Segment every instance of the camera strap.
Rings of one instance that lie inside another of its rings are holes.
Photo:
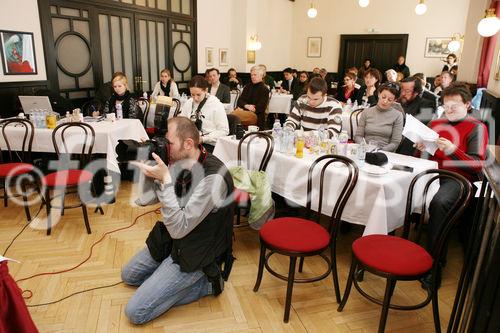
[[[193,116],[195,117],[194,122],[199,131],[201,131],[202,124],[202,120],[203,116],[201,114],[201,110],[206,102],[208,98],[208,95],[206,95],[204,99],[201,101],[196,110],[195,112],[194,110],[194,115],[192,112],[191,119],[192,120]]]

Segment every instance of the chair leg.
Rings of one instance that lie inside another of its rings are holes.
[[[440,319],[439,313],[438,298],[438,290],[437,290],[434,285],[433,288],[436,290],[433,290],[432,301],[433,315],[434,319],[435,331],[436,333],[440,333],[441,332]]]
[[[288,323],[289,319],[291,304],[292,294],[295,275],[295,269],[296,265],[297,257],[290,257],[290,264],[289,269],[288,280],[286,296],[285,304],[284,319],[284,323]]]
[[[342,299],[337,309],[338,312],[341,312],[345,306],[347,302],[352,286],[353,280],[354,279],[357,266],[357,261],[353,254],[350,269],[346,286]]]
[[[385,296],[384,297],[382,310],[381,317],[380,319],[378,332],[380,333],[384,333],[389,309],[389,307],[392,295],[395,287],[396,282],[397,281],[392,279],[388,278],[386,284]]]
[[[261,242],[261,247],[260,254],[258,272],[257,279],[255,285],[253,289],[254,292],[257,292],[260,286],[262,280],[264,267],[265,260],[266,248],[264,244],[262,243]]]
[[[27,196],[26,185],[24,182],[21,182],[22,196],[23,200],[23,204],[28,222],[31,222],[31,217],[29,208],[27,200]]]
[[[330,245],[331,257],[331,263],[332,275],[335,293],[336,301],[339,305],[341,301],[340,296],[340,289],[339,285],[337,268],[336,257],[336,250],[334,245]]]
[[[51,233],[51,203],[50,194],[50,190],[47,186],[47,188],[45,192],[45,199],[44,197],[46,207],[47,217],[47,235],[50,235]]]
[[[240,207],[236,207],[236,212],[237,218],[236,225],[240,225],[241,215],[241,211]]]
[[[85,226],[88,234],[91,234],[91,230],[88,218],[88,215],[86,206],[82,201],[82,209],[84,217]]]
[[[61,216],[64,216],[65,206],[65,197],[66,193],[65,191],[67,190],[63,189],[61,195]]]
[[[302,273],[303,269],[303,266],[305,258],[304,257],[300,257],[299,264],[298,272]]]
[[[4,203],[4,207],[8,207],[8,199],[6,185],[4,185],[4,195],[3,199]]]

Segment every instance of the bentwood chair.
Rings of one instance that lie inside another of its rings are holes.
[[[284,323],[289,321],[293,283],[306,283],[318,281],[328,277],[332,272],[336,301],[340,304],[340,294],[337,271],[336,256],[336,241],[340,228],[342,212],[357,182],[358,176],[358,168],[354,162],[346,157],[334,155],[324,155],[315,160],[308,171],[307,190],[306,219],[293,217],[286,217],[274,219],[264,224],[259,233],[261,247],[257,279],[253,291],[257,292],[261,284],[264,268],[277,278],[287,281],[287,287],[284,314]],[[341,178],[345,179],[326,228],[320,224],[324,190],[329,185],[325,183],[325,172],[334,164],[344,166],[347,170],[346,175]],[[327,263],[328,267],[324,273],[318,276],[307,278],[295,278],[296,260],[300,258],[298,271],[302,273],[304,257],[319,256]],[[288,275],[283,275],[275,271],[269,264],[269,260],[276,253],[290,257]],[[311,208],[313,184],[313,173],[319,173],[319,180],[318,211],[314,220],[311,219]],[[325,253],[329,248],[330,259]]]
[[[175,117],[179,115],[180,111],[181,103],[179,99],[175,98],[171,98],[163,96],[159,96],[155,107],[154,122],[153,127],[149,127],[147,123],[148,115],[149,117],[150,108],[148,105],[147,111],[144,116],[144,126],[149,136],[152,137],[159,133],[162,130],[166,129],[167,125],[167,121],[170,116]]]
[[[338,311],[342,311],[347,302],[350,292],[353,283],[362,296],[373,302],[382,306],[378,332],[384,332],[389,309],[406,310],[415,310],[423,307],[432,301],[435,332],[441,332],[438,303],[438,286],[440,260],[447,245],[448,236],[471,199],[472,187],[469,181],[459,174],[444,170],[433,169],[422,172],[411,181],[407,198],[406,212],[402,237],[387,235],[370,235],[362,237],[352,243],[352,260],[346,288]],[[424,222],[426,215],[426,201],[430,185],[435,181],[447,180],[456,182],[459,188],[457,199],[452,204],[438,233],[435,244],[429,252],[420,245],[409,240],[412,222],[411,214],[414,188],[418,181],[425,177],[431,177],[425,184],[422,201],[423,205],[420,224]],[[400,305],[390,303],[397,281],[407,281],[418,280],[431,273],[432,281],[427,291],[427,298],[416,305]],[[360,284],[355,275],[359,268],[387,279],[383,301],[369,294],[361,288]]]
[[[350,123],[350,131],[351,135],[350,139],[353,140],[354,140],[355,134],[354,121],[356,124],[356,129],[359,124],[359,119],[361,115],[361,114],[364,109],[360,108],[362,109],[357,109],[353,111],[350,115],[349,119]]]
[[[31,222],[31,217],[27,200],[27,191],[26,186],[28,181],[34,180],[32,173],[35,170],[31,160],[31,153],[34,136],[34,126],[29,120],[13,118],[0,121],[0,126],[2,129],[2,136],[6,148],[3,152],[0,146],[0,184],[4,190],[4,206],[7,208],[9,196],[8,189],[12,184],[16,184],[19,179],[22,193],[23,203],[27,220]],[[13,151],[11,138],[6,132],[7,127],[15,127],[21,128],[21,132],[17,136],[21,143],[20,150]],[[6,161],[2,160],[4,156],[9,159]]]
[[[47,235],[51,234],[51,210],[53,207],[50,192],[56,190],[61,191],[61,207],[56,207],[61,209],[61,215],[64,215],[64,209],[82,207],[85,226],[88,234],[92,233],[91,232],[85,200],[80,196],[91,193],[93,175],[90,171],[83,169],[90,162],[95,141],[95,132],[92,126],[85,123],[64,123],[59,125],[53,130],[52,137],[53,146],[58,158],[58,166],[57,171],[48,174],[42,178],[42,184],[45,188],[44,198],[47,214]],[[75,189],[77,190],[80,203],[69,206],[65,206],[65,196]],[[99,210],[103,214],[102,208],[98,205],[96,211]],[[78,158],[72,161],[72,157]]]
[[[258,138],[264,139],[265,143],[265,151],[261,158],[258,171],[263,171],[265,172],[270,159],[273,153],[274,145],[274,140],[271,134],[263,132],[250,132],[243,136],[238,145],[238,166],[242,166],[242,147],[244,142],[247,142],[246,153],[246,169],[251,170],[251,157],[250,148],[252,141]],[[237,217],[236,227],[245,226],[248,224],[241,225],[241,208],[244,208],[248,210],[250,203],[250,195],[245,191],[235,188],[234,191],[234,197],[237,205],[235,210]]]

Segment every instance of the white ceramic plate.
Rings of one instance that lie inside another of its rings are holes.
[[[389,170],[393,167],[392,163],[388,162],[388,163],[381,167],[380,166],[372,165],[367,163],[361,168],[360,169],[364,172],[370,175],[376,176],[380,176],[388,173]]]

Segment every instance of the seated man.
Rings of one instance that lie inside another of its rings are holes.
[[[220,74],[219,70],[215,68],[207,69],[207,74],[209,85],[210,83],[209,93],[219,99],[221,103],[227,104],[230,103],[231,96],[230,95],[230,88],[226,85],[220,82]]]
[[[288,93],[293,95],[293,100],[296,100],[301,94],[301,92],[299,84],[298,79],[293,77],[292,70],[290,67],[284,69],[283,74],[284,72],[284,79],[280,89],[280,91]]]
[[[223,289],[222,277],[227,278],[228,271],[221,273],[216,260],[232,258],[232,234],[233,204],[227,202],[233,188],[232,177],[222,162],[202,148],[199,144],[199,135],[196,127],[188,118],[178,117],[169,120],[167,136],[169,148],[170,168],[154,153],[156,165],[134,162],[146,176],[155,179],[155,194],[162,205],[161,212],[164,219],[155,225],[146,242],[147,246],[137,253],[122,270],[122,279],[126,284],[139,287],[126,305],[125,314],[133,324],[143,324],[160,316],[172,307],[190,303],[208,295],[219,295]],[[227,260],[223,268],[230,267]]]
[[[486,148],[488,141],[487,129],[483,123],[469,116],[467,112],[471,99],[470,90],[463,84],[457,83],[442,91],[444,114],[444,118],[433,120],[430,124],[430,128],[434,129],[439,135],[437,142],[438,150],[430,159],[438,162],[439,168],[455,172],[460,174],[472,182],[478,181],[486,155]],[[434,196],[429,206],[429,237],[426,249],[431,250],[437,240],[436,238],[446,214],[451,209],[450,204],[457,198],[458,192],[457,183],[445,180],[440,182],[439,190]],[[462,241],[466,243],[468,239],[468,229],[472,217],[468,218],[464,217],[464,222],[460,228]],[[414,146],[421,151],[425,150],[424,143],[418,143]]]
[[[299,98],[292,109],[290,115],[284,125],[295,130],[302,129],[306,131],[311,130],[318,130],[322,125],[327,131],[330,137],[341,132],[342,126],[342,107],[340,103],[327,95],[327,84],[321,77],[315,77],[310,82],[308,86],[307,94]]]
[[[256,65],[250,69],[251,82],[246,85],[243,90],[237,101],[237,105],[238,107],[232,114],[236,115],[241,121],[243,125],[257,125],[260,129],[264,129],[265,125],[265,113],[269,100],[269,90],[263,82],[263,78],[266,74],[264,65]]]

